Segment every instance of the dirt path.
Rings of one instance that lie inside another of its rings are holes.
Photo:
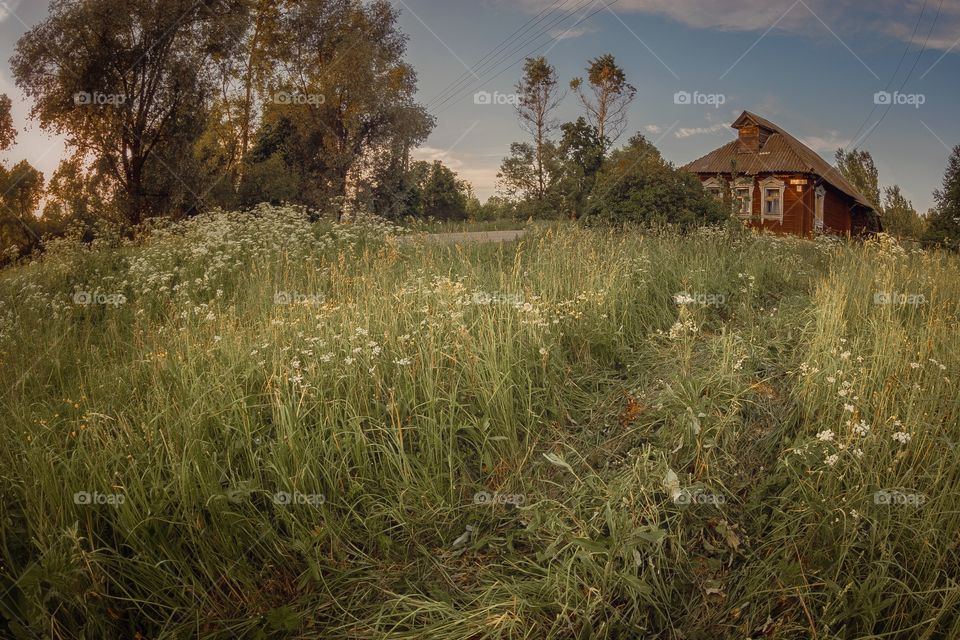
[[[526,230],[507,230],[503,231],[466,232],[452,233],[424,234],[405,236],[401,239],[406,242],[420,240],[427,242],[446,244],[458,244],[492,242],[509,242],[521,238],[526,234]]]

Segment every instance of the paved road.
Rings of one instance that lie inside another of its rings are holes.
[[[409,241],[422,240],[426,242],[445,244],[458,244],[492,242],[509,242],[521,238],[526,234],[526,230],[508,230],[504,231],[467,232],[455,233],[423,234],[404,236],[402,240]]]

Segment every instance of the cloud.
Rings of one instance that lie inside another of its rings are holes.
[[[723,131],[728,130],[731,126],[727,123],[720,123],[707,127],[685,128],[679,128],[674,133],[674,137],[682,139],[697,136],[714,134]]]
[[[569,29],[554,29],[549,32],[550,37],[559,41],[573,39],[594,33],[598,30],[594,27],[590,26],[579,26]]]
[[[850,147],[852,143],[851,139],[845,137],[841,137],[837,131],[830,131],[822,136],[809,136],[800,138],[801,142],[813,150],[821,154],[826,153],[831,155],[839,148],[846,148]]]
[[[13,15],[20,3],[20,0],[0,0],[0,23],[4,22],[9,17]]]
[[[646,132],[653,135],[658,135],[663,132],[663,128],[658,125],[652,124],[650,125],[645,125],[642,129]]]
[[[466,180],[471,184],[476,194],[483,199],[494,193],[496,185],[496,177],[499,167],[500,154],[461,154],[433,147],[420,147],[412,151],[412,159],[430,162],[438,160],[457,174],[459,178]]]
[[[960,0],[944,0],[940,15],[932,31],[936,9],[920,0],[872,0],[867,8],[862,0],[680,0],[620,0],[612,9],[619,13],[638,13],[663,16],[695,29],[717,29],[725,31],[762,33],[771,28],[804,35],[833,37],[830,31],[835,33],[856,52],[857,48],[852,33],[868,31],[905,42],[910,40],[922,11],[923,15],[914,43],[917,51],[930,31],[929,48],[945,51],[952,47],[960,51]],[[551,0],[519,0],[530,11],[540,11],[555,3]]]

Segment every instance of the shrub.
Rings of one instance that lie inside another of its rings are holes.
[[[722,206],[706,194],[697,178],[677,169],[663,159],[658,150],[641,135],[637,133],[624,148],[613,152],[600,172],[587,208],[586,222],[609,224],[638,223],[649,225],[677,225],[684,228],[720,222],[730,217]]]

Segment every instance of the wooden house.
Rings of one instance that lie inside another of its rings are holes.
[[[881,230],[880,218],[868,200],[833,167],[818,154],[776,125],[752,112],[744,111],[731,126],[739,133],[737,139],[690,163],[682,168],[698,175],[706,190],[731,203],[733,214],[754,228],[807,237],[820,233],[844,235],[860,235]]]

